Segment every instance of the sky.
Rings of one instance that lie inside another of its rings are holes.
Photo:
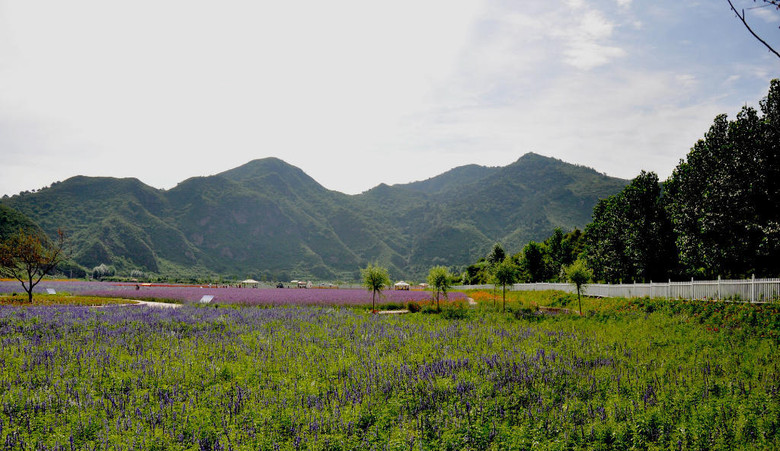
[[[772,78],[780,77],[780,60],[753,38],[723,0],[570,0],[534,2],[511,0],[310,0],[264,1],[139,0],[131,2],[96,0],[0,0],[0,196],[38,189],[76,175],[134,177],[154,187],[168,189],[190,177],[216,174],[259,158],[277,157],[300,168],[329,189],[356,195],[381,183],[394,184],[426,179],[465,164],[505,166],[529,151],[590,167],[608,175],[630,179],[643,170],[656,172],[663,181],[719,115],[725,113],[733,118],[744,105],[757,108]],[[769,42],[780,48],[780,10],[746,9],[748,22]],[[735,0],[737,8],[755,8],[752,0]]]

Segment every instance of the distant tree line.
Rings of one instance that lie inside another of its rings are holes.
[[[570,280],[565,271],[580,258],[591,271],[594,280],[606,282],[642,282],[686,278],[738,278],[751,276],[773,277],[780,275],[780,138],[780,79],[771,81],[768,95],[760,102],[760,112],[746,105],[732,121],[720,114],[703,138],[697,142],[665,182],[660,183],[656,173],[643,171],[620,192],[598,202],[593,211],[592,222],[582,231],[576,230],[566,233],[557,228],[543,243],[530,242],[518,253],[507,257],[500,244],[496,244],[489,255],[467,268],[462,277],[463,283],[474,284],[493,283],[497,263],[508,257],[517,267],[517,281],[530,282]]]

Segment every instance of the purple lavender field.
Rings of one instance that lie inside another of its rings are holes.
[[[48,287],[58,292],[65,292],[81,295],[135,299],[161,299],[192,303],[198,302],[205,294],[214,296],[212,303],[229,304],[264,305],[270,306],[283,305],[327,305],[360,306],[371,304],[371,293],[362,289],[298,289],[294,288],[276,289],[223,287],[215,288],[188,286],[141,286],[136,290],[136,284],[126,284],[103,282],[64,281],[43,281],[33,290],[38,293],[45,293]],[[433,293],[425,291],[415,291],[387,290],[382,292],[381,298],[377,298],[377,304],[403,304],[411,301],[418,302],[431,299]],[[23,292],[19,282],[2,281],[0,285],[0,293]],[[449,300],[463,300],[466,296],[462,293],[449,293]]]

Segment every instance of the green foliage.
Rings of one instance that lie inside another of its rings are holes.
[[[4,306],[27,307],[56,306],[92,306],[115,305],[126,305],[134,302],[123,299],[96,297],[94,296],[75,296],[63,293],[59,293],[54,295],[46,294],[36,294],[32,302],[19,296],[15,292],[10,296],[0,296],[0,305]]]
[[[467,302],[462,300],[452,302],[448,303],[441,311],[442,317],[448,319],[465,319],[469,317],[469,308]]]
[[[483,258],[477,262],[468,266],[465,271],[462,277],[462,283],[466,285],[479,285],[489,283],[489,263]]]
[[[447,298],[447,293],[452,284],[452,277],[446,267],[440,266],[436,266],[431,268],[428,275],[427,280],[429,286],[434,292],[437,308],[439,308],[440,294]]]
[[[156,190],[135,179],[75,177],[36,192],[18,195],[1,201],[39,223],[51,237],[59,226],[71,232],[74,262],[84,268],[92,268],[102,263],[114,266],[120,275],[137,269],[147,274],[184,279],[205,277],[216,274],[266,274],[268,279],[285,280],[296,278],[359,280],[357,269],[369,261],[380,263],[402,278],[423,277],[431,266],[462,267],[486,255],[496,240],[517,248],[531,239],[541,239],[555,227],[567,229],[584,226],[597,199],[621,190],[626,182],[553,159],[531,154],[504,168],[461,167],[428,181],[396,186],[381,185],[360,195],[350,196],[327,190],[298,169],[276,159],[257,160],[218,175],[188,179],[168,191]],[[488,277],[485,273],[476,275],[475,281]]]
[[[96,280],[102,280],[107,277],[113,277],[116,273],[115,269],[111,266],[102,263],[92,269],[92,278]]]
[[[576,285],[579,305],[580,314],[582,314],[581,295],[583,285],[590,281],[593,276],[591,271],[586,265],[585,260],[580,259],[564,269],[567,279]]]
[[[422,307],[421,307],[420,303],[416,302],[408,302],[406,305],[406,309],[411,313],[416,313],[420,311]]]
[[[525,282],[544,282],[549,278],[550,274],[548,260],[544,245],[531,240],[522,250],[522,256],[520,260],[520,266],[525,277]]]
[[[545,449],[777,449],[780,445],[780,410],[776,390],[778,351],[776,338],[761,338],[764,321],[778,314],[776,306],[682,302],[678,310],[672,302],[614,300],[610,315],[549,316],[531,307],[514,310],[512,316],[481,309],[458,318],[435,315],[372,316],[354,310],[321,308],[223,309],[184,307],[171,314],[133,309],[37,308],[0,310],[0,328],[3,334],[0,411],[2,441],[7,449],[96,449],[121,446],[138,449]],[[722,321],[735,327],[713,326]]]
[[[607,282],[665,280],[670,276],[676,262],[676,253],[670,220],[664,208],[657,174],[642,171],[623,191],[599,202],[594,209],[593,220],[586,228],[586,243],[585,253],[590,267],[595,268],[595,278]]]
[[[489,265],[496,265],[504,261],[506,257],[505,251],[500,243],[495,243],[491,251],[486,258]]]
[[[15,234],[20,230],[30,233],[40,233],[40,228],[31,220],[22,213],[0,203],[0,242],[5,241]]]
[[[17,280],[27,293],[29,302],[33,303],[33,289],[46,274],[54,271],[58,264],[66,259],[65,248],[65,236],[62,231],[58,231],[58,238],[55,243],[38,231],[26,231],[21,229],[0,242],[0,276]]]
[[[578,260],[571,265],[565,268],[565,272],[567,279],[576,285],[579,291],[581,286],[589,282],[592,278],[592,273],[586,264],[584,260]]]
[[[780,273],[780,263],[776,257],[780,249],[780,118],[777,112],[780,104],[780,79],[771,81],[768,95],[761,103],[762,116],[752,108],[745,106],[732,122],[724,115],[718,116],[704,138],[697,142],[664,185],[682,263],[688,273],[700,272],[706,277],[737,277],[748,276],[752,273],[774,276]]]
[[[776,257],[780,249],[780,108],[780,79],[771,81],[768,95],[761,103],[762,116],[752,108],[745,106],[732,122],[724,115],[717,116],[704,138],[698,141],[664,184],[662,194],[656,174],[643,172],[621,192],[599,202],[593,210],[593,221],[586,229],[586,256],[596,279],[608,282],[662,280],[672,276],[715,278],[719,276],[730,278],[750,277],[751,273],[771,277],[780,274],[780,262]]]
[[[502,286],[502,310],[505,310],[506,298],[506,286],[514,283],[518,280],[520,268],[515,264],[511,258],[506,258],[494,267],[493,272],[493,279],[496,284]]]
[[[377,294],[381,294],[382,290],[391,284],[387,269],[382,267],[369,264],[367,267],[361,270],[363,285],[367,290],[372,292],[372,310],[376,309],[375,299]]]

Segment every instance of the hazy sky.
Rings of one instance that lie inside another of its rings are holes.
[[[173,1],[0,0],[0,195],[35,189],[77,175],[135,177],[157,188],[171,188],[188,177],[218,173],[258,158],[275,156],[299,167],[329,189],[358,194],[382,182],[390,184],[425,179],[462,164],[506,165],[530,151],[595,168],[610,175],[632,179],[641,169],[656,171],[664,180],[720,112],[733,117],[744,104],[757,107],[772,78],[780,76],[780,60],[754,40],[730,11],[726,0],[583,0],[553,1],[405,0]],[[752,24],[780,49],[780,12],[766,8],[747,11]],[[754,7],[752,0],[737,0],[738,6]]]

